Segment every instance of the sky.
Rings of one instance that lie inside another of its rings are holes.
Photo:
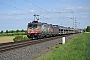
[[[32,15],[36,14],[39,15],[39,22],[42,22],[50,24],[63,26],[67,27],[71,27],[76,26],[76,28],[80,28],[82,29],[88,27],[86,26],[90,26],[90,0],[0,0],[0,31],[2,30],[4,31],[9,30],[24,29],[26,30],[27,29],[27,25],[28,23],[33,21],[34,20],[34,16]],[[73,23],[74,21],[74,25]],[[74,13],[71,13],[72,12]]]

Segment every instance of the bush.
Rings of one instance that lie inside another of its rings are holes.
[[[23,39],[23,36],[16,36],[13,40],[15,41],[13,42],[20,41]]]
[[[89,32],[90,32],[90,26],[87,26],[87,27],[86,31]]]
[[[24,36],[25,37],[21,36],[16,36],[13,40],[14,42],[18,41],[29,40],[31,40],[29,38]]]
[[[24,40],[31,40],[29,38],[24,36],[24,38],[23,36]]]

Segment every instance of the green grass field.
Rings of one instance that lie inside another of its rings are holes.
[[[80,34],[80,35],[68,41],[67,42],[66,44],[55,47],[51,50],[53,50],[52,53],[49,54],[39,59],[40,60],[90,60],[90,33],[83,33],[85,34]]]

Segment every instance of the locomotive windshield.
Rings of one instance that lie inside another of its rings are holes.
[[[37,24],[30,24],[29,23],[28,28],[37,28]]]

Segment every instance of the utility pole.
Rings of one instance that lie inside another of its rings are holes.
[[[79,30],[80,28],[80,21],[79,23]]]
[[[74,12],[71,12],[73,16],[71,19],[73,20],[73,29],[74,27]]]
[[[76,22],[78,23],[78,29],[80,29],[80,22]]]
[[[77,29],[77,22],[75,17],[75,29]]]

